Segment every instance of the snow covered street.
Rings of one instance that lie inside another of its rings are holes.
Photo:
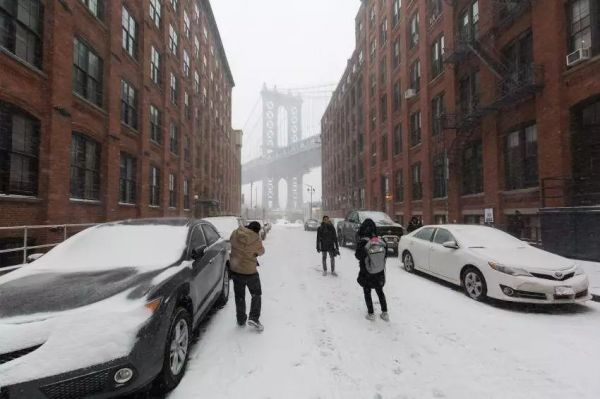
[[[409,274],[402,269],[398,258],[388,258],[386,292],[391,320],[388,324],[380,319],[368,322],[362,291],[356,282],[358,268],[352,249],[343,249],[336,268],[340,277],[321,276],[320,256],[315,251],[315,232],[304,232],[301,227],[275,226],[265,241],[266,255],[260,259],[263,296],[262,322],[266,329],[262,335],[236,325],[233,290],[228,304],[208,321],[192,351],[187,373],[178,388],[170,395],[169,399],[210,398],[361,398],[512,398],[600,398],[598,367],[600,359],[600,304],[595,302],[563,308],[543,308],[502,304],[483,304],[469,299],[458,289],[424,276]],[[374,293],[375,309],[379,312],[379,304]]]

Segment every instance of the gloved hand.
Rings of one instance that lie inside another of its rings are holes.
[[[319,254],[321,252],[320,248],[318,248],[316,249]]]

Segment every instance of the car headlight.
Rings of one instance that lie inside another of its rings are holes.
[[[577,275],[581,275],[585,274],[585,270],[579,265],[576,265],[575,273],[576,277]]]
[[[489,266],[493,269],[502,273],[508,274],[514,276],[527,276],[531,277],[532,276],[529,272],[524,269],[521,268],[511,267],[499,264],[499,263],[490,261],[492,262],[488,262]]]

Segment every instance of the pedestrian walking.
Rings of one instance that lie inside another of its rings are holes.
[[[408,226],[407,227],[407,232],[410,233],[413,231],[414,231],[421,227],[419,219],[415,216],[413,216],[410,221]]]
[[[244,326],[246,323],[260,332],[265,329],[259,320],[261,312],[261,300],[262,292],[260,278],[257,268],[258,264],[257,257],[263,255],[265,252],[260,235],[261,225],[257,222],[252,222],[246,227],[241,226],[233,232],[230,238],[231,248],[230,264],[231,274],[234,285],[234,291],[235,297],[237,322],[239,326]],[[246,313],[246,303],[245,296],[246,286],[251,294],[251,303],[249,317]]]
[[[322,253],[322,258],[323,276],[327,276],[327,257],[329,254],[331,267],[331,273],[333,276],[337,276],[335,269],[335,258],[339,253],[339,246],[336,231],[328,216],[324,216],[321,224],[317,231],[316,249],[318,253]]]
[[[372,290],[374,289],[378,296],[382,312],[380,316],[384,321],[389,321],[389,318],[386,299],[383,289],[385,282],[385,264],[387,257],[387,247],[385,243],[381,238],[377,236],[376,226],[373,220],[367,218],[361,225],[358,232],[359,238],[357,245],[355,256],[359,261],[359,266],[360,270],[358,275],[357,282],[363,289],[365,301],[367,308],[367,319],[372,320],[375,318],[372,298]]]

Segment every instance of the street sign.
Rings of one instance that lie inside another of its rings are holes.
[[[494,217],[493,208],[487,208],[485,209],[484,218],[484,223],[486,224],[491,223],[489,224],[494,223]]]

